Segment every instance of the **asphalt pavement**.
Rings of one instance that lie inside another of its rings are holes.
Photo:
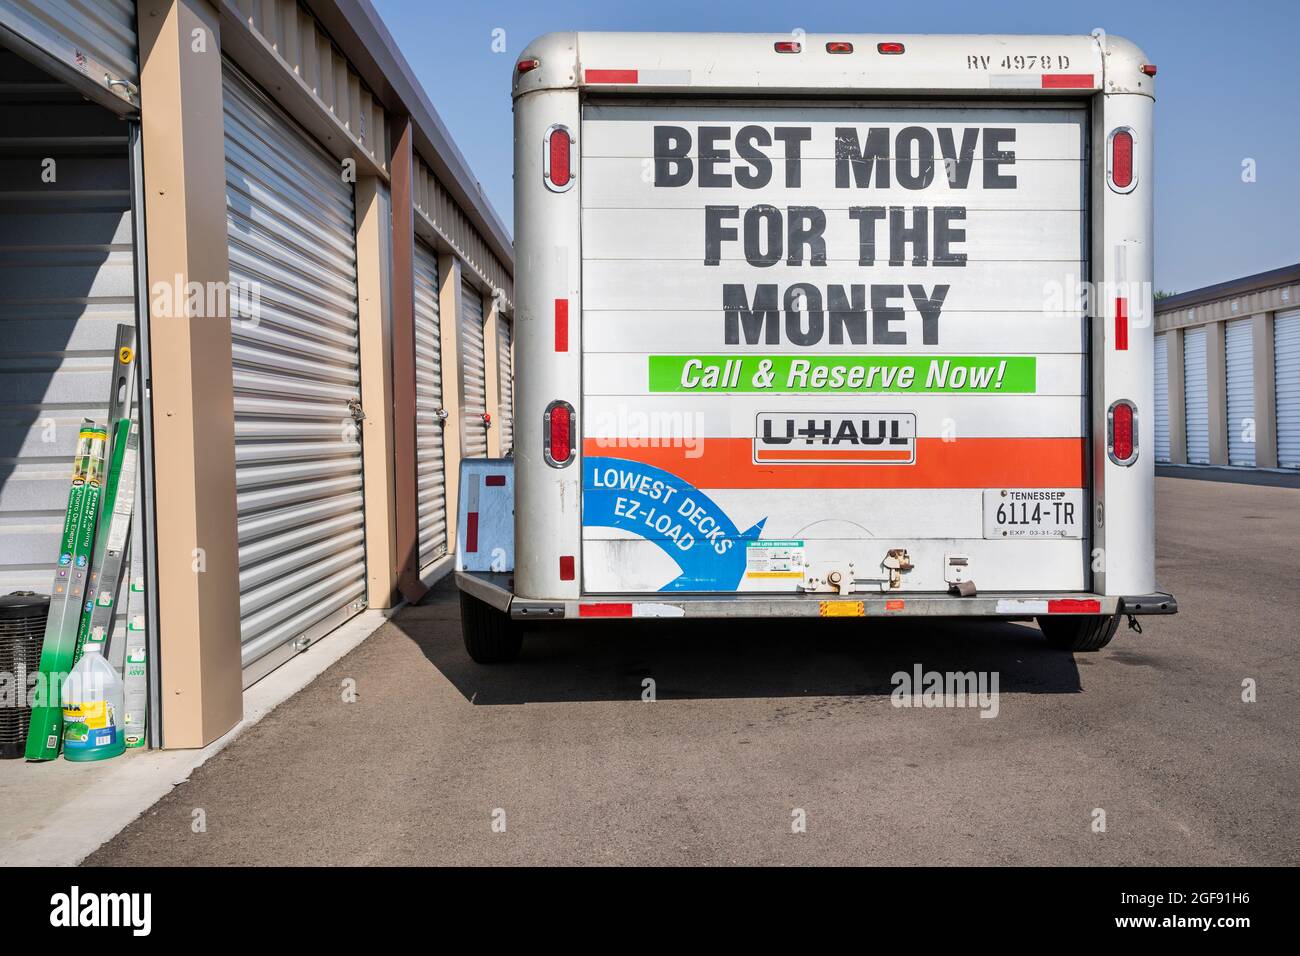
[[[484,668],[469,662],[461,646],[455,589],[445,581],[224,750],[87,861],[91,864],[1290,864],[1300,863],[1300,787],[1299,588],[1300,489],[1158,477],[1158,580],[1180,600],[1177,617],[1143,619],[1142,635],[1124,628],[1102,653],[1070,655],[1048,649],[1033,624],[890,621],[594,623],[536,632],[516,664]],[[982,718],[980,708],[899,708],[891,702],[891,674],[924,670],[997,673],[997,717]],[[1256,700],[1243,701],[1243,682],[1253,682]]]

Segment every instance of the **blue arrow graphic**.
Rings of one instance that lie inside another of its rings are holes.
[[[680,575],[662,587],[661,591],[736,591],[746,570],[746,542],[759,539],[765,518],[741,533],[727,514],[706,494],[673,474],[643,463],[613,457],[584,457],[583,526],[610,527],[626,530],[653,542],[679,565]]]

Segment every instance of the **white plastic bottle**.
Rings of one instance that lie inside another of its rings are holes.
[[[102,657],[102,643],[87,640],[80,659],[69,674],[62,687],[63,727],[63,752],[66,759],[72,761],[91,761],[113,757],[125,752],[125,737],[122,722],[124,687],[114,668]]]

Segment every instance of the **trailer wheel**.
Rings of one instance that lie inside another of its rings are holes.
[[[520,653],[523,635],[521,625],[504,612],[461,590],[460,599],[462,631],[465,648],[471,659],[480,664],[504,663],[514,660]]]
[[[1117,630],[1120,619],[1119,614],[1110,616],[1100,615],[1053,615],[1037,617],[1037,622],[1048,643],[1055,648],[1075,652],[1091,652],[1100,650],[1110,642]]]

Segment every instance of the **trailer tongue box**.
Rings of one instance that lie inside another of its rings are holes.
[[[1152,403],[1150,134],[1154,71],[1131,43],[1108,37],[803,37],[558,34],[539,39],[521,58],[516,78],[517,361],[516,526],[514,583],[462,576],[462,587],[512,615],[591,616],[584,606],[690,614],[946,613],[1015,616],[1172,612],[1173,599],[1153,592],[1153,460],[1138,437]]]

